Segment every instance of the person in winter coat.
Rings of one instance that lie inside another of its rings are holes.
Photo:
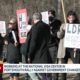
[[[33,23],[34,23],[32,27],[27,36],[27,45],[26,49],[27,49],[26,55],[28,55],[28,58],[26,58],[29,63],[40,64],[52,63],[52,60],[49,52],[48,45],[50,35],[49,26],[42,21],[42,15],[39,13],[34,13],[33,16]],[[44,74],[39,74],[41,77],[39,77],[38,74],[31,74],[28,73],[32,80],[43,80],[44,76],[46,75]],[[43,78],[41,79],[39,78]]]
[[[55,10],[49,10],[48,12],[49,18],[49,22],[50,30],[50,34],[49,47],[50,56],[51,56],[53,63],[54,64],[58,62],[57,59],[57,54],[59,41],[60,40],[57,36],[57,33],[60,28],[61,24],[61,21],[58,19],[57,19]],[[58,74],[52,74],[52,78],[56,80],[57,80],[58,76]]]
[[[28,61],[29,59],[31,63],[51,63],[52,60],[51,59],[48,48],[48,44],[50,32],[49,31],[49,26],[40,20],[42,20],[42,19],[41,15],[39,13],[35,13],[33,16],[33,20],[34,24],[31,29],[29,33],[28,32],[27,41],[27,45],[28,43],[27,48],[27,53],[25,54],[28,54]]]
[[[8,26],[6,38],[5,44],[7,45],[7,53],[8,51],[7,58],[7,62],[13,64],[18,64],[20,60],[19,46],[18,32],[16,19],[12,18],[11,19],[8,24]],[[11,73],[10,76],[10,80],[20,80],[18,79],[19,75],[18,73]],[[14,36],[15,36],[15,37],[14,38]]]
[[[58,53],[57,57],[62,60],[60,61],[65,64],[67,63],[69,58],[71,58],[74,64],[75,63],[80,63],[80,50],[78,49],[68,48],[64,48],[64,41],[65,33],[65,29],[66,25],[64,24],[62,24],[59,31],[57,33],[58,38],[60,38],[59,48],[58,49]],[[72,24],[79,24],[79,22],[76,12],[71,10],[72,11],[69,11],[66,18],[67,18],[67,23]],[[67,80],[66,77],[67,76],[64,72],[64,74],[62,74],[62,80]],[[78,76],[79,79],[75,79],[78,80],[80,79],[80,75],[79,73]],[[76,55],[74,58],[74,53],[76,50]]]

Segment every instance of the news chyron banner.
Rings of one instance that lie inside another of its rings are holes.
[[[0,64],[0,73],[80,73],[80,64],[10,64],[6,63],[4,64]]]
[[[16,11],[17,15],[18,26],[19,36],[20,43],[25,43],[27,35],[27,29],[28,21],[27,10],[25,9],[21,9]]]
[[[80,24],[65,24],[65,36],[64,43],[64,47],[71,48],[80,48]]]

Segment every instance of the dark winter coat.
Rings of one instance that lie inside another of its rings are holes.
[[[52,20],[50,24],[50,34],[49,47],[58,46],[59,40],[58,36],[57,38],[57,33],[60,28],[61,24],[61,21],[55,18],[52,18]]]
[[[49,26],[41,21],[38,22],[32,26],[32,28],[28,34],[27,39],[27,48],[26,46],[27,52],[26,53],[31,60],[31,63],[51,63],[52,62],[48,48],[48,43],[50,34],[49,30]]]
[[[13,36],[11,31],[14,31],[15,32],[15,34],[17,33],[17,29],[8,30],[8,33],[7,33],[7,41],[8,41],[8,45],[7,45],[7,52],[8,54],[7,54],[7,62],[9,62],[9,63],[18,63],[20,59],[20,53],[19,53],[19,45],[17,47],[14,45],[14,39],[13,39]],[[18,40],[18,35],[16,35],[17,41],[19,42],[19,40]],[[20,44],[18,43],[18,44]]]

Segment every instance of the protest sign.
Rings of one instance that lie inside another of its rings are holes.
[[[6,26],[5,21],[0,21],[0,33],[2,33],[6,34]]]
[[[65,38],[64,41],[64,47],[73,48],[80,48],[80,24],[66,24]]]
[[[26,41],[27,31],[28,20],[27,13],[26,9],[21,9],[16,11],[17,15],[18,26],[19,36],[20,43],[24,43]]]
[[[17,39],[14,31],[12,31],[13,38],[15,42],[16,43],[17,43]]]
[[[46,24],[50,24],[49,23],[48,11],[44,11],[46,12],[41,12],[42,16],[42,21],[46,23]]]

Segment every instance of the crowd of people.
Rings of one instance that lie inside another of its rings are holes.
[[[8,24],[7,31],[7,33],[5,34],[0,34],[0,60],[6,61],[8,63],[15,64],[19,64],[19,62],[25,63],[26,64],[30,63],[41,64],[50,64],[48,63],[54,64],[58,64],[60,59],[62,64],[64,63],[67,64],[68,60],[68,58],[71,58],[74,64],[75,63],[80,63],[80,50],[75,48],[64,48],[64,44],[65,30],[65,23],[62,23],[62,21],[56,18],[56,14],[54,10],[50,10],[48,11],[49,19],[49,24],[47,24],[42,21],[42,15],[39,13],[34,13],[32,17],[29,22],[32,26],[26,37],[27,37],[27,39],[25,43],[21,44],[20,45],[18,33],[18,28],[16,19],[12,18],[10,20]],[[25,76],[24,80],[59,80],[59,73],[55,74],[43,73],[45,74],[39,73],[41,74],[37,73],[26,73]],[[72,11],[69,11],[66,17],[67,23],[72,24],[79,24],[79,20],[77,15],[75,11],[71,10]],[[10,80],[19,80],[19,73],[10,73]],[[65,73],[64,72],[61,76],[61,80],[67,80],[67,74]],[[17,40],[15,42],[13,36],[13,32],[15,33],[16,37]],[[77,79],[74,80],[80,80],[80,75],[78,72]],[[76,54],[75,58],[74,55],[73,55],[76,50]]]

